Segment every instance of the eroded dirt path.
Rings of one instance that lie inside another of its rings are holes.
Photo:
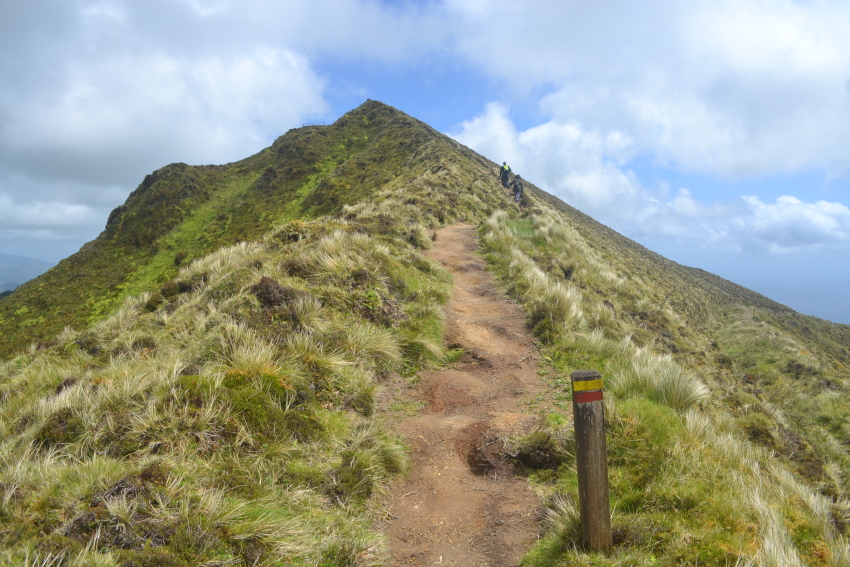
[[[393,566],[439,565],[473,567],[514,567],[538,536],[540,503],[523,479],[512,477],[508,467],[499,465],[503,437],[529,433],[536,428],[535,416],[523,413],[523,402],[544,390],[536,374],[537,355],[521,309],[498,290],[486,270],[484,261],[474,253],[478,246],[472,225],[455,225],[439,230],[429,257],[442,263],[454,275],[454,291],[447,309],[447,346],[464,348],[464,357],[453,368],[424,374],[412,396],[426,404],[420,415],[400,421],[399,428],[413,450],[413,472],[392,488],[389,523],[386,530]]]

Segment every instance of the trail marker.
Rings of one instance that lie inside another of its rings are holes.
[[[612,545],[612,540],[605,432],[602,376],[595,370],[578,370],[571,373],[572,384],[574,420],[581,523],[583,539],[588,546],[595,550],[609,549]]]

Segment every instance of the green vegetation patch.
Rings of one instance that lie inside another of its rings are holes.
[[[369,203],[382,211],[373,216],[359,214],[364,231],[395,233],[398,222],[407,224],[400,230],[408,241],[421,248],[430,240],[421,219],[433,219],[438,225],[455,219],[480,220],[506,199],[496,189],[487,161],[430,128],[386,105],[372,101],[338,119],[332,126],[293,129],[276,140],[272,146],[240,162],[219,166],[191,166],[176,163],[155,171],[111,214],[104,233],[50,271],[24,285],[0,303],[0,322],[5,330],[0,339],[0,357],[8,357],[38,341],[45,344],[66,326],[78,328],[111,314],[126,297],[150,291],[176,276],[182,266],[219,248],[258,239],[276,225],[295,220],[311,221],[326,215],[339,215],[344,207]],[[389,198],[396,205],[381,207]]]
[[[824,330],[822,344],[802,336],[786,309],[708,277],[702,279],[612,234],[564,204],[556,210],[546,205],[546,197],[532,187],[525,208],[497,211],[480,228],[482,251],[505,289],[524,306],[530,327],[541,342],[544,365],[540,372],[552,389],[530,402],[532,407],[553,409],[541,430],[516,443],[522,449],[529,478],[548,500],[545,535],[523,560],[526,565],[844,565],[847,560],[845,497],[847,406],[842,401],[847,378],[840,348],[833,347],[838,332],[813,321],[808,331]],[[560,416],[571,413],[570,372],[581,369],[597,369],[605,384],[608,453],[614,549],[607,553],[593,553],[583,545],[578,512],[578,485],[569,424]]]
[[[258,240],[224,246],[211,254],[200,255],[219,235],[193,247],[204,219],[223,239],[239,221],[240,209],[222,210],[235,198],[255,191],[272,199],[278,190],[301,199],[319,189],[321,177],[346,156],[380,140],[379,133],[341,144],[320,130],[287,135],[268,151],[232,168],[204,170],[231,189],[209,197],[179,227],[156,240],[168,253],[134,272],[141,294],[127,296],[117,309],[80,331],[68,327],[48,341],[0,365],[0,564],[32,561],[108,565],[195,565],[199,564],[292,565],[378,565],[385,555],[373,522],[379,512],[376,500],[390,478],[407,470],[407,451],[376,413],[378,391],[385,376],[396,371],[413,377],[423,367],[443,362],[443,310],[452,282],[447,272],[421,255],[441,222],[483,219],[503,201],[487,171],[472,159],[431,172],[434,158],[462,150],[426,129],[427,157],[405,156],[416,178],[394,178],[364,202],[343,206],[334,217],[289,219],[302,211],[289,205]],[[281,157],[283,165],[261,167],[271,152]],[[376,117],[356,127],[384,128]]]

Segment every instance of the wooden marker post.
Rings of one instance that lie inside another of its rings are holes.
[[[604,415],[602,376],[595,370],[578,370],[571,373],[572,384],[574,421],[582,535],[585,542],[591,549],[598,550],[610,549],[612,540]]]

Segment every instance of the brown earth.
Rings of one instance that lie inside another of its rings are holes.
[[[536,372],[538,353],[525,325],[526,316],[518,305],[500,292],[485,269],[485,263],[475,252],[478,247],[473,225],[457,225],[439,229],[429,257],[442,263],[454,276],[453,296],[447,307],[446,346],[465,349],[462,359],[450,368],[427,373],[414,388],[410,396],[425,404],[421,415],[400,421],[397,427],[412,449],[412,474],[392,486],[386,535],[393,566],[439,565],[473,567],[514,567],[539,536],[541,503],[524,479],[513,476],[506,439],[535,431],[537,416],[523,412],[524,402],[544,390]]]

